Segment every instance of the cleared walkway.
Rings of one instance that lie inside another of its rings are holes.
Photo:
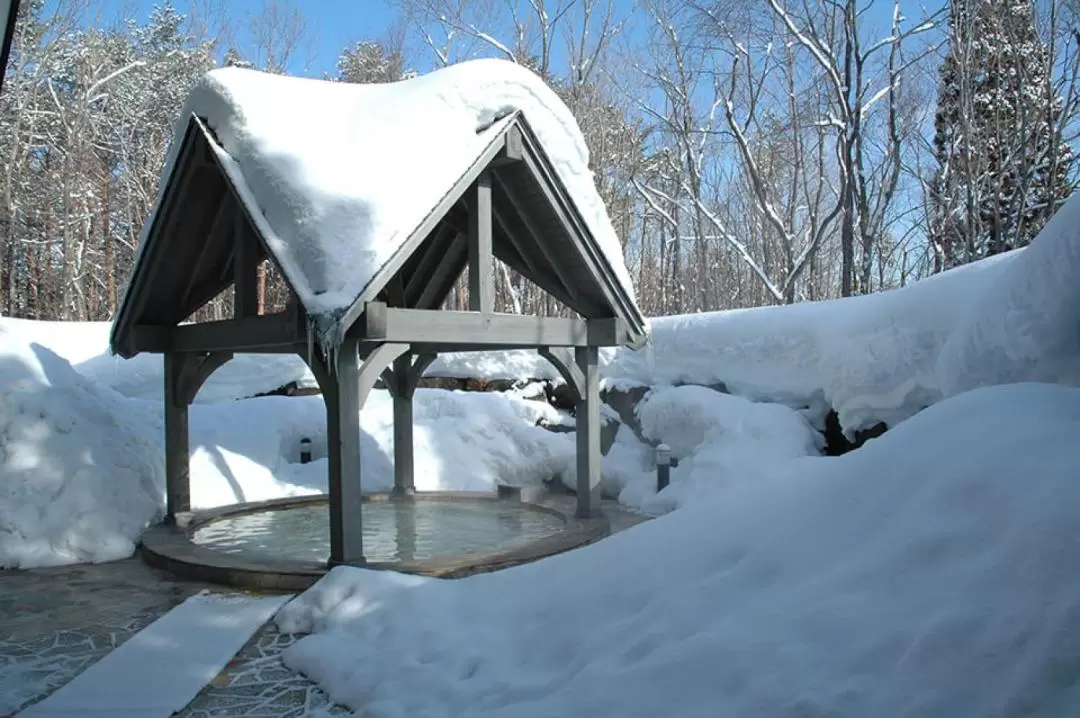
[[[223,668],[289,597],[285,596],[260,597],[203,593],[189,598],[117,648],[51,695],[18,714],[22,718],[58,718],[66,716],[115,716],[119,718],[167,718],[188,704]]]

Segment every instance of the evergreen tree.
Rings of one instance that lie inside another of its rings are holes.
[[[375,41],[359,41],[354,46],[343,51],[337,62],[338,80],[350,83],[386,83],[399,81],[416,73],[407,72],[404,66],[404,58],[400,52],[387,49],[382,43]]]
[[[931,185],[931,236],[938,271],[1027,245],[1071,191],[1072,154],[1062,139],[1062,102],[1053,85],[1048,49],[1036,32],[1033,4],[1028,0],[953,0],[949,11],[950,44],[941,68],[934,141],[937,169]]]

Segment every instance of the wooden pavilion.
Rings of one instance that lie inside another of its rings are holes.
[[[237,353],[296,353],[308,362],[320,386],[327,407],[331,564],[363,564],[359,409],[380,377],[393,396],[395,493],[413,492],[413,393],[425,369],[442,352],[537,348],[577,392],[577,512],[584,518],[599,512],[600,462],[598,348],[606,346],[642,346],[647,330],[636,304],[618,280],[525,117],[515,113],[490,131],[490,140],[341,317],[335,318],[341,330],[333,346],[311,349],[310,334],[314,321],[294,290],[285,312],[258,314],[256,276],[260,261],[276,262],[266,221],[239,170],[200,118],[191,116],[112,329],[111,348],[124,358],[145,352],[164,354],[167,521],[183,526],[190,516],[188,408],[207,377]],[[493,311],[495,257],[577,313],[573,318],[504,314]],[[182,323],[199,308],[231,286],[234,291],[234,318],[219,321]],[[446,311],[438,309],[467,267],[470,311]]]

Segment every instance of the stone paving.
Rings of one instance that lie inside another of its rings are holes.
[[[111,563],[19,571],[0,571],[0,717],[9,716],[49,694],[189,596],[210,587],[201,584],[178,582],[133,558]]]
[[[0,718],[5,718],[44,698],[185,599],[204,590],[226,592],[230,589],[192,582],[182,582],[133,558],[111,563],[19,571],[0,571]],[[174,715],[184,718],[231,716],[238,718],[296,718],[313,715],[347,715],[349,711],[334,705],[314,683],[284,667],[279,654],[300,637],[279,634],[272,622],[263,627],[212,682],[186,708]],[[644,517],[623,510],[605,501],[613,534],[643,521]]]

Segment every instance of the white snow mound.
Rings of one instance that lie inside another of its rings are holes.
[[[155,517],[163,498],[164,475],[160,407],[149,408],[95,385],[76,373],[67,362],[42,345],[24,343],[0,328],[0,569],[114,560],[131,554],[143,529]]]
[[[588,150],[574,117],[554,92],[532,71],[509,61],[486,59],[460,63],[416,78],[389,84],[360,85],[274,75],[241,68],[222,68],[207,73],[191,92],[179,121],[177,138],[193,113],[205,119],[225,151],[224,161],[235,163],[273,234],[267,239],[309,313],[332,315],[348,307],[491,141],[499,119],[519,109],[540,140],[616,276],[632,298],[633,289],[618,240],[588,167]]]
[[[334,699],[371,716],[594,716],[700,718],[719,716],[941,717],[1080,715],[1080,688],[1074,671],[1080,650],[1080,546],[1075,517],[1079,514],[1080,390],[1051,385],[1017,384],[972,391],[929,408],[856,452],[837,458],[804,458],[778,464],[775,471],[588,547],[521,567],[454,581],[399,576],[388,572],[338,568],[280,611],[276,622],[286,632],[315,632],[284,652],[285,663],[316,680]]]

